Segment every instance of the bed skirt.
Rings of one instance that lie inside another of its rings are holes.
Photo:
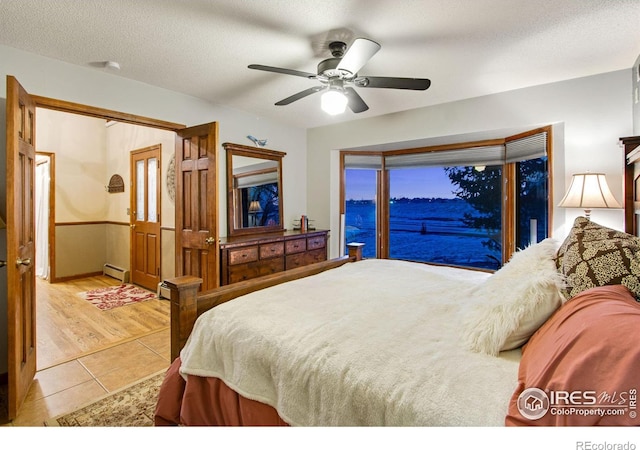
[[[197,426],[284,426],[288,424],[282,420],[274,408],[266,404],[245,398],[234,391],[219,379],[189,375],[186,380],[179,374],[180,358],[176,358],[166,373],[158,397],[154,420],[155,426],[170,426],[174,425]]]

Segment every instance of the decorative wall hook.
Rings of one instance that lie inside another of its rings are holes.
[[[253,142],[254,142],[255,145],[259,147],[264,147],[267,143],[267,139],[265,139],[261,140],[251,135],[247,135],[247,138]]]

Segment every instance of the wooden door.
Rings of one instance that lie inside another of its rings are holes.
[[[201,290],[213,289],[219,286],[218,237],[217,227],[218,219],[217,201],[218,197],[217,181],[218,149],[218,124],[214,122],[177,131],[176,150],[176,276],[191,275],[203,279]]]
[[[8,317],[8,384],[9,419],[14,419],[26,396],[36,371],[36,352],[35,253],[35,220],[34,197],[35,157],[35,102],[13,76],[7,76],[7,145],[6,149],[7,215],[7,275],[8,295],[7,299]]]
[[[161,256],[160,221],[160,197],[160,167],[161,145],[157,145],[131,152],[131,178],[132,182],[131,197],[131,282],[156,292],[160,278]]]

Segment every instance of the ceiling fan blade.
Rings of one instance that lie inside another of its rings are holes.
[[[363,112],[369,109],[368,105],[364,101],[356,91],[350,87],[345,88],[345,92],[347,96],[349,108],[355,113]]]
[[[286,105],[310,95],[324,89],[324,86],[315,86],[302,91],[297,93],[278,102],[274,105],[281,106]]]
[[[317,75],[312,73],[294,70],[292,69],[288,69],[269,66],[254,64],[252,64],[247,67],[252,69],[278,73],[283,74],[298,76],[311,79],[315,79]]]
[[[354,82],[355,85],[359,87],[374,88],[387,88],[398,89],[421,90],[425,90],[429,88],[431,83],[429,79],[419,78],[408,78],[386,77],[371,77],[367,76],[365,77],[358,77]]]
[[[337,67],[337,70],[349,72],[350,74],[355,75],[381,48],[380,44],[371,40],[363,38],[357,38],[352,44],[342,58]]]

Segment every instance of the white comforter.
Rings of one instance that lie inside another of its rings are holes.
[[[461,315],[470,304],[467,293],[487,277],[486,273],[391,260],[372,259],[348,264],[333,270],[250,294],[214,308],[200,317],[188,342],[181,353],[182,374],[217,377],[243,396],[271,405],[292,426],[503,426],[510,398],[516,387],[520,351],[503,352],[498,358],[475,353],[463,348],[459,341]]]

